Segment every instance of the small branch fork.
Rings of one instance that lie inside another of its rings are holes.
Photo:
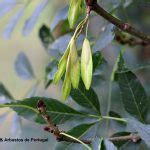
[[[47,115],[46,106],[42,100],[40,100],[39,102],[38,100],[37,108],[40,114],[47,124],[47,126],[43,129],[46,131],[54,135],[55,138],[56,136],[56,140],[59,142],[63,141],[73,143],[79,143],[79,142],[62,134],[60,133],[66,133],[63,131],[59,130],[58,126],[52,122],[51,118]],[[113,141],[111,142],[120,141],[129,141],[129,140],[135,143],[136,143],[141,140],[140,136],[137,134],[129,134],[131,135],[123,136],[115,137],[111,137],[107,140]],[[89,140],[80,140],[84,143],[86,144],[90,144],[93,142]]]
[[[117,18],[113,16],[108,12],[101,7],[97,2],[97,0],[85,0],[87,7],[87,11],[90,12],[91,10],[95,12],[104,18],[108,21],[110,22],[123,31],[128,33],[141,39],[148,42],[150,45],[150,36],[149,36],[142,32],[138,30],[128,23],[126,23]]]
[[[47,115],[46,106],[42,100],[40,100],[37,105],[37,108],[40,114],[47,124],[47,126],[43,129],[46,131],[53,134],[56,138],[56,139],[58,142],[63,141],[74,143],[79,143],[79,142],[73,139],[63,135],[60,133],[66,133],[63,131],[59,130],[58,126],[52,122],[51,118]],[[91,144],[91,141],[87,140],[81,140],[83,143],[87,144]]]

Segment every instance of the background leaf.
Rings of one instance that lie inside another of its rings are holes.
[[[19,117],[17,113],[16,113],[14,114],[13,114],[11,126],[11,134],[15,137],[17,138],[18,136],[19,138],[22,132],[21,126],[22,124],[20,116]]]
[[[69,43],[71,39],[71,36],[68,34],[65,35],[58,38],[49,46],[49,50],[48,50],[50,54],[52,50],[57,51],[59,55],[60,53],[62,55],[65,51],[67,47],[67,46]]]
[[[20,8],[22,9],[18,10],[16,14],[11,18],[9,22],[6,26],[4,30],[3,35],[5,38],[10,38],[11,36],[11,34],[19,21],[23,15],[25,10],[25,8]]]
[[[94,43],[93,51],[96,52],[94,51],[99,51],[103,49],[109,44],[111,43],[114,38],[114,35],[113,30],[114,26],[112,24],[108,24],[104,29],[103,33],[99,35],[101,36],[99,37],[98,38],[95,44]]]
[[[40,123],[45,123],[44,121],[39,114],[37,108],[37,104],[39,100],[43,100],[47,107],[47,112],[48,114],[51,118],[54,123],[59,124],[63,123],[71,118],[76,119],[76,117],[80,118],[81,117],[86,117],[86,115],[82,114],[79,112],[66,105],[62,103],[57,100],[49,98],[39,97],[33,97],[31,98],[25,99],[21,101],[17,101],[16,103],[11,103],[3,105],[5,106],[0,106],[1,107],[10,107],[15,111],[21,116],[27,119]]]
[[[117,149],[113,143],[106,139],[101,138],[97,141],[100,142],[95,146],[94,147],[98,148],[95,150],[117,150]]]
[[[44,47],[47,49],[50,44],[54,41],[54,39],[51,33],[49,28],[45,25],[44,25],[40,28],[39,32],[39,36],[42,42]]]
[[[118,118],[122,118],[119,114],[113,111],[109,111],[109,116]]]
[[[123,100],[123,103],[127,112],[139,119],[140,121],[145,122],[146,122],[146,118],[145,120],[148,110],[148,104],[149,104],[146,93],[142,85],[138,79],[135,74],[134,74],[129,70],[126,67],[122,56],[120,53],[120,59],[118,63],[118,69],[116,72],[116,78],[119,85],[121,91],[121,95]]]
[[[35,77],[34,73],[32,69],[32,67],[26,55],[22,52],[20,53],[19,53],[16,59],[15,64],[15,68],[17,75],[23,79],[33,79]]]
[[[47,5],[49,1],[47,0],[41,0],[41,1],[36,8],[32,14],[26,21],[23,28],[23,35],[28,35],[32,30],[34,26],[38,20],[41,13]]]
[[[98,52],[93,53],[92,58],[93,56],[93,71],[95,71],[95,70],[104,60],[103,56],[102,56],[101,52],[97,51]]]
[[[98,85],[97,79],[98,81],[100,76],[102,79],[104,76],[104,74],[108,66],[108,63],[107,62],[102,55],[100,51],[96,51],[98,52],[93,53],[92,60],[93,58],[93,81],[94,85],[97,84]]]
[[[97,113],[100,114],[100,106],[99,101],[97,95],[91,87],[89,90],[86,90],[84,85],[83,82],[80,82],[78,89],[72,89],[71,94],[71,96],[75,102],[84,107],[90,108],[91,109]]]
[[[39,82],[37,81],[36,83],[31,86],[31,87],[27,92],[25,97],[28,98],[30,98],[36,96],[36,93],[38,88]]]
[[[143,124],[135,119],[127,119],[128,122],[130,126],[131,126],[137,131],[140,136],[145,142],[150,149],[150,125]]]
[[[103,138],[98,139],[100,138],[95,138],[94,141],[96,143],[93,143],[93,149],[98,150],[104,150],[105,147],[104,146]]]
[[[107,150],[117,150],[117,146],[116,148],[115,145],[111,142],[108,140],[104,140],[105,148]]]
[[[92,126],[96,123],[91,123],[93,124],[82,124],[75,127],[68,131],[67,134],[74,136],[72,137],[81,138]]]
[[[51,24],[51,30],[53,31],[60,22],[67,20],[68,10],[68,6],[67,6],[63,8],[59,10],[58,10]]]
[[[4,122],[7,117],[9,113],[7,112],[3,112],[5,113],[0,114],[0,125]]]
[[[56,74],[58,62],[56,60],[52,60],[54,61],[50,62],[46,68],[46,75],[45,79],[46,85],[45,83],[45,88],[48,88],[49,86],[52,82],[54,78],[55,72]]]
[[[0,19],[2,17],[10,11],[16,6],[17,2],[17,0],[4,0],[4,1],[0,3]]]
[[[7,103],[13,100],[13,98],[11,94],[9,92],[4,86],[1,82],[0,85],[0,103],[2,104],[3,103]]]

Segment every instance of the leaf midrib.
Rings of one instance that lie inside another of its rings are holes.
[[[36,113],[38,113],[38,111],[34,108],[27,105],[17,104],[0,104],[0,107],[20,107],[29,109],[35,112]]]
[[[88,99],[84,93],[82,93],[82,90],[78,89],[81,93],[81,94],[91,105],[93,109],[97,112],[99,113],[97,114],[100,114],[96,107],[94,106],[92,102]]]
[[[133,91],[131,87],[128,79],[125,73],[124,75],[127,82],[127,84],[128,86],[132,96],[137,109],[138,115],[139,113],[140,119],[143,123],[144,121],[142,115],[140,111],[140,109],[137,102],[136,103],[136,99]]]
[[[0,107],[20,107],[29,109],[38,114],[39,113],[38,110],[37,110],[34,108],[27,105],[17,104],[18,105],[8,104],[0,104]],[[86,116],[85,114],[78,113],[74,114],[76,113],[66,113],[55,111],[49,111],[49,110],[46,112],[52,113],[64,115],[73,115],[71,116],[75,115]]]

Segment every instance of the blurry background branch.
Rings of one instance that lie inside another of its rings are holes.
[[[149,36],[135,28],[129,24],[124,22],[117,18],[113,16],[108,12],[103,9],[97,2],[97,0],[86,0],[86,5],[92,10],[107,20],[123,31],[128,33],[141,39],[150,43],[150,36]]]
[[[137,134],[132,134],[125,136],[111,137],[108,139],[113,142],[120,141],[128,141],[129,140],[135,143],[136,143],[141,140],[140,136]]]
[[[128,36],[121,32],[117,30],[115,32],[115,40],[121,44],[124,45],[135,46],[140,45],[141,46],[145,46],[143,47],[150,45],[150,42],[146,41],[142,39],[136,39],[138,38]]]

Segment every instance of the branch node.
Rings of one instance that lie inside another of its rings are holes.
[[[91,11],[94,10],[97,4],[97,0],[86,0],[87,12],[87,14],[90,14]]]
[[[124,45],[126,44],[130,46],[137,46],[135,45],[145,46],[143,47],[150,45],[150,42],[140,39],[139,39],[132,37],[128,36],[124,34],[118,30],[116,30],[115,33],[115,40],[121,44]]]
[[[53,122],[49,116],[48,115],[46,110],[46,106],[43,101],[39,100],[41,101],[38,101],[37,106],[37,108],[40,114],[43,118],[47,124],[49,126],[44,127],[44,131],[46,131],[53,134],[56,138],[57,141],[59,142],[64,141],[68,142],[79,143],[78,141],[72,139],[61,134],[62,132],[66,133],[63,131],[59,130],[59,129],[55,123],[53,123]],[[92,142],[90,141],[82,140],[82,142],[84,142],[85,144],[89,144]]]
[[[140,135],[135,134],[131,134],[131,138],[134,143],[136,143],[142,139],[138,136]]]
[[[89,6],[94,6],[92,5],[97,4],[97,0],[86,0],[86,5]]]
[[[50,132],[48,131],[50,131],[50,129],[47,125],[45,128],[44,126],[44,131]]]
[[[131,27],[131,25],[127,23],[123,23],[122,26],[122,30],[125,31],[129,30]]]
[[[87,6],[87,15],[89,16],[92,9],[92,7],[91,6]]]

